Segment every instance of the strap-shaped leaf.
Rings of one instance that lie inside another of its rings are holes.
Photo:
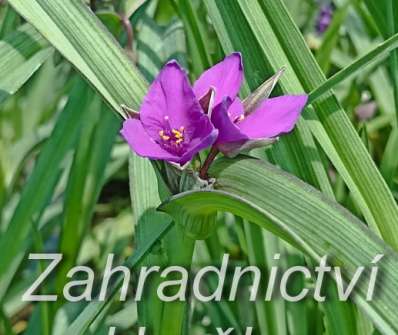
[[[248,2],[243,0],[229,1],[224,0],[216,1],[205,0],[210,16],[226,52],[239,50],[243,52],[247,73],[260,73],[265,67],[275,71],[281,67],[286,65],[286,72],[280,80],[281,87],[288,93],[304,90],[309,92],[325,82],[325,78],[307,46],[303,37],[288,13],[286,8],[281,0],[265,0]],[[398,249],[398,208],[391,193],[343,109],[333,95],[329,94],[314,103],[316,114],[312,113],[312,109],[308,107],[304,114],[313,134],[350,189],[366,220],[375,230],[380,232],[384,239],[394,247]],[[247,81],[254,81],[257,79],[253,76]]]
[[[119,276],[115,279],[115,283],[109,290],[109,297],[103,301],[93,301],[89,303],[78,317],[65,331],[63,335],[74,335],[85,334],[90,325],[98,318],[103,310],[109,306],[118,291],[122,285],[124,277],[119,272]],[[136,267],[143,259],[151,249],[153,245],[163,237],[169,230],[172,226],[171,221],[167,221],[167,224],[162,224],[152,230],[152,234],[148,233],[145,237],[145,241],[142,241],[141,247],[136,250],[133,255],[129,257],[123,265],[130,268]]]
[[[35,0],[31,1],[17,0],[8,2],[23,16],[86,77],[112,107],[116,112],[121,112],[121,103],[136,108],[145,92],[146,84],[118,44],[84,3],[80,1],[48,0]],[[21,259],[21,255],[15,256],[29,231],[31,223],[37,213],[46,203],[51,195],[52,189],[57,179],[53,170],[47,169],[49,165],[53,167],[59,164],[47,164],[52,159],[60,159],[62,151],[57,147],[56,154],[42,155],[44,161],[36,166],[39,170],[27,188],[25,188],[23,196],[7,230],[0,240],[0,249],[4,255],[0,258],[1,280],[7,276],[7,280],[2,280],[0,287],[0,296],[6,291],[12,277],[16,270],[17,259]],[[66,145],[65,138],[69,141],[72,135],[65,137],[66,131],[60,129],[60,133],[55,142],[59,141]],[[82,101],[74,101],[74,111],[70,117],[76,118],[79,114]],[[50,179],[41,177],[43,173],[52,175]],[[37,189],[43,194],[43,198],[37,196]],[[73,128],[74,123],[69,122],[68,126]],[[36,186],[46,180],[42,187]],[[75,134],[76,129],[72,129],[71,133]],[[33,203],[26,199],[34,199]],[[63,120],[68,116],[62,116]],[[52,146],[50,150],[56,150]]]
[[[92,94],[90,99],[91,103],[82,117],[83,122],[86,126],[80,131],[79,141],[76,147],[65,196],[62,223],[62,233],[60,239],[60,251],[63,255],[64,261],[58,269],[57,284],[58,292],[61,292],[67,280],[66,274],[76,261],[78,255],[82,244],[83,237],[91,221],[99,195],[105,180],[106,164],[110,160],[111,152],[115,139],[117,133],[120,127],[119,121],[115,115],[109,112],[108,108],[101,101],[99,97]]]
[[[43,37],[29,24],[24,24],[17,30],[7,35],[4,39],[0,41],[0,102],[10,95],[15,93],[33,74],[49,56],[53,54],[53,49],[49,47]]]
[[[354,76],[368,67],[375,64],[379,61],[386,57],[390,52],[398,47],[398,34],[396,34],[391,37],[379,45],[369,51],[364,55],[357,59],[353,62],[338,72],[334,74],[309,94],[309,102],[314,101],[332,89],[343,81],[353,76]]]
[[[96,17],[82,1],[58,0],[35,0],[31,1],[19,0],[8,1],[15,10],[34,26],[52,45],[82,73],[117,112],[122,113],[120,105],[125,104],[136,109],[146,89],[146,84],[113,37]]]
[[[210,171],[211,175],[217,178],[216,190],[189,192],[178,195],[162,205],[161,209],[172,215],[178,211],[188,212],[194,215],[204,212],[221,210],[231,212],[259,225],[300,248],[316,261],[325,255],[329,255],[329,262],[337,266],[341,266],[346,278],[350,279],[358,266],[370,267],[370,263],[377,254],[386,254],[379,264],[379,279],[376,283],[376,297],[371,301],[365,300],[369,279],[369,271],[365,272],[353,298],[383,333],[389,334],[398,332],[398,267],[398,254],[374,234],[360,221],[337,203],[331,201],[314,188],[270,164],[251,158],[241,157],[233,160],[223,159],[217,162]]]
[[[32,222],[39,219],[44,209],[50,201],[60,175],[63,169],[62,163],[69,150],[73,147],[82,125],[81,108],[85,108],[89,102],[88,87],[83,81],[76,81],[67,104],[62,112],[52,133],[42,150],[34,168],[24,187],[18,204],[11,218],[6,231],[0,237],[0,297],[2,298],[7,291],[10,284],[22,260],[27,246],[29,233],[32,226]]]

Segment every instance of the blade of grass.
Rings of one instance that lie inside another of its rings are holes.
[[[13,331],[11,323],[7,316],[5,314],[2,308],[0,308],[0,331],[3,332],[8,335],[15,335],[15,333]]]
[[[146,84],[113,38],[89,9],[81,1],[46,0],[30,1],[12,0],[8,2],[53,44],[91,83],[104,97],[116,112],[121,112],[120,104],[126,104],[136,109],[145,91]],[[49,183],[43,186],[43,197],[37,197],[37,184],[46,179],[38,176],[42,173],[48,173],[52,177],[51,171],[44,171],[36,174],[31,186],[25,188],[24,193],[26,198],[23,203],[29,210],[19,210],[15,215],[9,228],[0,241],[0,249],[4,256],[0,260],[2,271],[0,275],[1,283],[0,292],[0,297],[7,288],[10,279],[3,280],[4,277],[11,278],[16,269],[12,251],[21,250],[20,246],[24,238],[29,231],[29,218],[36,210],[35,206],[40,207],[45,205],[53,186]],[[40,163],[40,169],[44,169],[48,166],[57,166],[56,162],[49,164],[52,159],[59,159],[58,150],[55,154],[47,152],[48,157]],[[79,107],[79,102],[75,101],[73,117],[78,117]],[[72,127],[75,123],[71,120],[65,128]],[[62,142],[62,134],[55,136],[58,141]],[[74,134],[75,129],[71,128],[70,135]],[[70,137],[64,139],[66,145]],[[34,199],[29,204],[27,199]],[[7,247],[12,244],[11,248]]]
[[[398,119],[398,50],[393,50],[389,58],[389,70],[392,82],[395,111],[395,117],[393,123],[393,129],[390,134],[384,154],[381,163],[381,171],[386,181],[391,188],[394,183],[394,178],[398,168],[398,160],[395,153],[398,148],[398,139],[397,135]],[[383,0],[377,3],[372,0],[365,0],[365,2],[373,19],[381,34],[384,38],[388,38],[394,34],[398,33],[398,8],[396,1],[388,0]]]
[[[1,163],[0,166],[0,227],[1,225],[2,219],[2,215],[3,207],[6,201],[7,187],[5,180],[5,175],[3,171],[3,167]]]
[[[136,10],[145,3],[145,0],[121,0],[119,4],[119,12],[124,13],[125,16],[129,18],[133,15]]]
[[[340,8],[333,14],[333,18],[330,24],[323,37],[322,43],[316,53],[316,59],[320,67],[326,75],[330,69],[331,63],[331,56],[332,52],[335,48],[339,38],[339,32],[341,27],[343,23],[346,18],[349,6],[349,2],[347,2],[346,5]]]
[[[96,301],[90,302],[80,315],[78,317],[67,329],[64,333],[64,335],[81,335],[85,334],[90,325],[100,316],[102,311],[109,306],[112,301],[112,299],[116,294],[120,288],[123,282],[123,276],[119,276],[115,281],[115,284],[111,287],[108,299],[101,301]],[[128,267],[133,270],[142,261],[145,256],[151,249],[168,231],[172,227],[170,217],[163,217],[161,221],[165,224],[161,224],[151,231],[151,234],[146,235],[147,240],[141,242],[141,246],[135,251],[133,255],[129,257],[123,265]],[[161,218],[161,214],[158,213],[158,218]]]
[[[394,183],[394,179],[397,171],[398,163],[398,157],[397,153],[398,143],[398,130],[396,126],[391,132],[388,139],[383,155],[383,158],[380,165],[380,170],[390,187],[392,187]]]
[[[44,301],[44,302],[37,306],[38,312],[40,316],[39,326],[39,330],[42,335],[50,335],[50,330],[52,322],[50,319],[50,306],[49,302]],[[32,224],[33,240],[33,248],[35,253],[39,253],[44,252],[44,248],[42,236],[41,236],[38,228],[35,223]],[[43,261],[39,261],[39,265],[37,271],[38,272],[37,277],[44,271],[46,267]],[[47,285],[43,285],[40,289],[40,294],[44,295],[48,293],[48,289]]]
[[[274,51],[268,50],[264,54],[263,47],[253,33],[252,28],[240,9],[237,2],[220,1],[216,2],[210,1],[205,1],[211,19],[214,25],[220,41],[226,54],[236,51],[242,52],[246,76],[246,84],[243,88],[243,93],[247,95],[249,91],[257,88],[262,82],[287,64],[287,61],[279,65],[278,69],[271,66],[266,55]],[[289,136],[282,137],[278,143],[272,147],[273,157],[282,168],[298,176],[307,182],[315,186],[331,197],[333,197],[333,192],[316,145],[309,128],[305,123],[300,121],[297,125],[296,130]],[[303,92],[303,88],[298,85],[294,85],[290,73],[291,69],[287,68],[285,73],[280,79],[277,86],[274,91],[277,95],[283,92],[295,93],[298,94]],[[264,20],[260,18],[261,23]]]
[[[9,2],[15,10],[34,26],[56,49],[82,73],[111,106],[114,110],[122,114],[120,105],[125,104],[137,110],[146,89],[146,85],[142,78],[119,45],[98,19],[82,1],[46,0],[27,1],[21,0],[11,0]]]
[[[36,30],[30,24],[25,24],[16,31],[9,34],[0,42],[0,102],[17,91],[37,70],[42,64],[42,63],[52,55],[53,49],[48,46],[46,42]]]
[[[276,334],[281,335],[286,334],[286,327],[283,310],[279,310],[280,314],[279,316],[277,312],[280,307],[279,301],[266,302],[261,299],[256,299],[255,305],[259,327],[261,334]],[[252,265],[268,271],[269,265],[267,264],[266,255],[263,236],[261,228],[251,223],[245,221],[244,224],[245,235],[247,240],[249,263]],[[280,252],[279,248],[277,252]]]
[[[368,83],[379,106],[381,112],[390,115],[392,121],[394,118],[394,111],[392,107],[394,103],[393,91],[386,66],[375,69],[370,75],[368,79]],[[363,10],[356,10],[358,11],[350,10],[346,22],[346,26],[347,32],[352,42],[353,47],[357,54],[361,53],[364,50],[370,50],[374,45],[374,41],[368,36],[369,26],[366,24],[368,15],[363,14]],[[336,0],[336,4],[340,5],[341,0]],[[357,14],[361,14],[361,17]]]
[[[172,0],[173,6],[183,22],[187,36],[188,48],[192,57],[192,69],[191,76],[193,73],[195,77],[199,76],[201,72],[208,68],[213,63],[206,43],[209,40],[199,19],[194,2],[187,0]]]
[[[386,16],[388,18],[389,13],[393,0],[364,0],[364,2],[368,8],[370,15],[374,17],[374,22],[383,36],[387,38],[391,30],[391,23],[389,19],[386,20]]]
[[[150,161],[131,153],[129,164],[129,174],[131,203],[136,229],[135,236],[137,247],[141,248],[160,225],[162,227],[169,223],[155,210],[161,201],[161,197],[167,197],[170,193],[164,185],[160,185],[156,174]],[[160,276],[155,276],[146,288],[146,298],[137,303],[137,307],[140,325],[148,327],[149,330],[160,335],[163,304],[156,294],[156,287],[161,281]],[[156,265],[163,266],[166,261],[166,252],[162,244],[158,241],[158,249],[148,253],[142,262],[143,266]],[[159,185],[163,191],[163,195],[159,195]]]
[[[106,166],[110,158],[112,148],[115,138],[120,126],[120,121],[103,106],[99,97],[90,92],[89,97],[90,104],[82,116],[82,121],[86,126],[80,130],[79,142],[76,145],[76,149],[73,162],[70,173],[65,196],[62,229],[59,247],[59,252],[63,254],[63,261],[57,272],[57,292],[61,297],[63,288],[68,280],[66,275],[76,262],[84,236],[91,221],[98,198],[105,179]]]
[[[177,59],[182,66],[187,67],[186,55],[185,34],[182,26],[180,22],[172,22],[168,27],[161,27],[151,18],[146,14],[139,20],[139,25],[140,33],[137,37],[137,54],[138,62],[137,66],[146,79],[150,82],[154,79],[159,70],[166,61],[172,58]]]
[[[227,1],[207,2],[209,12],[218,34],[226,50],[242,50],[247,60],[253,62],[254,66],[249,73],[255,73],[258,68],[255,62],[259,59],[267,58],[274,71],[284,65],[289,65],[281,82],[289,93],[299,90],[302,86],[306,91],[311,91],[322,84],[325,79],[299,31],[294,24],[281,1],[277,0],[264,0],[258,3],[249,4],[244,1],[231,2]],[[388,188],[348,118],[334,96],[329,95],[314,104],[316,111],[316,116],[308,108],[304,115],[308,121],[314,135],[341,175],[355,197],[367,221],[376,231],[380,230],[384,239],[393,246],[398,248],[398,227],[393,223],[398,221],[398,208]],[[257,41],[260,48],[254,48],[248,41]],[[236,17],[244,21],[236,24]]]
[[[333,75],[325,81],[319,86],[311,91],[309,95],[309,103],[313,102],[326,93],[345,80],[354,76],[358,74],[366,68],[377,63],[382,59],[386,57],[390,52],[398,47],[398,34],[396,34],[391,37],[373,49],[368,52],[364,55],[357,59],[352,63]]]
[[[1,19],[0,26],[0,39],[2,39],[7,35],[13,31],[19,26],[20,22],[20,18],[16,12],[8,5],[7,5],[2,8],[1,7],[0,18]]]
[[[87,89],[81,81],[77,82],[69,100],[64,109],[49,139],[44,146],[33,170],[23,189],[21,196],[7,229],[0,238],[0,248],[2,256],[0,259],[0,267],[2,270],[0,273],[0,301],[2,300],[21,260],[25,246],[25,242],[30,230],[32,220],[37,220],[39,215],[50,200],[56,185],[62,167],[62,163],[66,154],[72,147],[77,137],[78,132],[81,125],[81,109],[87,101]]]

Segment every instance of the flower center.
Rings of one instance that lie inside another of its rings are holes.
[[[169,128],[163,129],[159,131],[160,143],[165,149],[176,153],[180,152],[183,147],[185,143],[185,138],[184,133],[185,129],[182,125],[179,129],[172,128],[172,129]]]

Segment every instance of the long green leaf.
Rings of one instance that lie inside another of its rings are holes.
[[[345,6],[339,9],[334,13],[333,18],[328,28],[325,33],[323,38],[322,43],[317,51],[316,55],[316,59],[322,69],[324,73],[328,73],[331,63],[330,61],[332,52],[335,48],[339,38],[339,31],[347,15],[348,1]]]
[[[398,34],[396,34],[390,38],[371,50],[361,57],[356,60],[352,63],[333,75],[324,82],[318,87],[311,91],[309,95],[309,102],[311,103],[324,94],[343,81],[355,75],[360,71],[362,71],[367,67],[376,63],[387,56],[390,52],[398,47]]]
[[[365,272],[361,282],[357,287],[354,299],[383,334],[391,334],[398,331],[398,315],[396,311],[398,307],[398,254],[374,234],[359,220],[338,204],[329,200],[318,191],[291,175],[269,164],[253,158],[240,157],[234,160],[222,159],[214,164],[210,172],[211,176],[216,178],[215,191],[188,192],[175,196],[169,201],[163,204],[160,209],[172,215],[182,211],[188,215],[199,215],[204,212],[221,210],[231,212],[259,225],[300,248],[316,261],[325,255],[329,255],[329,263],[342,267],[346,279],[351,279],[353,274],[359,266],[370,266],[370,263],[377,254],[386,254],[378,265],[382,279],[376,282],[377,297],[370,301],[365,300],[370,272]]]
[[[197,10],[194,3],[188,0],[173,0],[173,3],[184,25],[187,36],[188,47],[192,56],[192,73],[197,76],[211,65],[212,61],[209,53],[209,49],[206,44],[208,37],[198,17]]]
[[[144,266],[145,264],[158,265],[164,262],[163,256],[158,250],[153,252],[150,250],[172,226],[170,217],[156,211],[156,207],[161,203],[161,197],[166,197],[170,194],[158,178],[149,160],[141,158],[136,155],[132,154],[130,158],[129,166],[130,182],[130,192],[134,219],[136,224],[137,248],[132,256],[126,261],[124,265],[129,267],[133,270],[139,263]],[[123,277],[121,275],[110,290],[109,295],[107,300],[99,302],[91,302],[65,332],[65,335],[72,335],[83,334],[94,321],[99,319],[103,310],[111,303],[112,299],[122,284]],[[160,300],[148,296],[138,307],[138,312],[144,325],[151,328],[157,326],[160,322],[162,305]],[[159,312],[158,319],[145,319],[146,315],[154,317],[155,311]],[[159,189],[163,190],[162,196],[159,195]],[[151,282],[150,289],[157,281]],[[143,188],[147,191],[142,192]]]
[[[83,2],[67,0],[35,0],[31,1],[19,0],[8,1],[19,14],[27,20],[69,61],[84,75],[112,107],[115,111],[122,113],[120,105],[123,104],[137,108],[145,92],[147,86],[131,62],[111,35],[102,24]]]
[[[395,0],[364,0],[364,2],[368,8],[370,13],[374,18],[374,22],[384,37],[388,37],[391,31],[390,27],[390,23],[388,19],[388,15],[393,13],[389,13],[391,4]]]
[[[396,117],[394,119],[393,126],[394,128],[390,134],[381,164],[381,171],[386,181],[391,188],[394,183],[394,178],[398,168],[398,160],[392,152],[396,152],[398,148],[398,139],[397,141],[398,125],[398,51],[394,49],[389,58],[389,73],[391,77],[393,92]],[[383,0],[376,4],[373,0],[365,0],[365,3],[368,7],[369,11],[380,31],[382,36],[387,38],[398,32],[398,4],[393,0]]]
[[[182,66],[187,67],[186,54],[186,38],[181,22],[173,22],[169,25],[165,27],[158,26],[155,20],[151,18],[147,13],[140,18],[139,25],[140,33],[137,37],[137,55],[138,61],[137,66],[140,71],[148,81],[152,81],[156,76],[163,64],[168,60],[172,58],[177,60]]]
[[[81,335],[85,334],[90,325],[99,317],[101,313],[112,301],[112,299],[118,291],[123,283],[123,277],[121,274],[115,281],[115,283],[109,291],[108,299],[101,301],[96,301],[90,302],[80,315],[78,317],[67,329],[64,333],[64,335]],[[146,254],[150,251],[154,244],[158,242],[168,231],[171,226],[171,220],[169,219],[166,224],[162,224],[155,228],[151,233],[146,235],[146,240],[142,242],[141,247],[136,250],[133,255],[129,257],[123,265],[132,269],[133,269],[142,261]],[[160,217],[159,213],[157,217]]]
[[[38,160],[22,192],[20,199],[5,233],[0,238],[0,251],[2,256],[0,258],[0,300],[2,300],[24,254],[24,248],[32,223],[39,219],[43,210],[50,201],[61,171],[63,168],[62,163],[67,153],[72,147],[78,135],[81,124],[81,109],[87,102],[87,86],[82,82],[77,82],[71,96],[52,133],[42,150]]]
[[[7,35],[4,39],[0,41],[0,102],[10,95],[14,94],[33,74],[53,52],[53,50],[36,30],[30,24],[25,24],[16,31]]]
[[[2,39],[7,35],[13,31],[17,29],[17,28],[20,24],[20,18],[18,15],[10,6],[6,5],[7,6],[0,7],[0,20],[1,18],[0,27],[0,39]]]
[[[240,9],[237,1],[205,1],[208,11],[225,52],[242,51],[247,83],[243,90],[245,94],[257,88],[262,82],[287,64],[281,57],[283,62],[277,69],[270,64],[268,55],[278,50],[271,48],[264,50],[264,46],[268,47],[268,41],[261,45],[253,32],[252,28]],[[295,133],[284,137],[272,148],[272,157],[281,167],[320,189],[326,194],[333,198],[333,193],[317,146],[307,124],[301,121],[297,125]],[[289,66],[278,82],[279,86],[275,88],[275,92],[281,93],[280,87],[285,92],[300,94],[304,91],[297,79],[292,79]],[[263,18],[259,20],[254,22],[262,22]],[[280,57],[279,53],[274,57]]]
[[[63,255],[63,261],[57,272],[58,292],[62,296],[62,290],[67,281],[66,274],[75,263],[82,243],[83,238],[91,221],[95,206],[105,178],[106,166],[110,158],[111,152],[120,123],[118,119],[103,106],[99,97],[92,94],[90,96],[91,104],[87,109],[83,115],[85,127],[81,129],[79,140],[77,144],[73,163],[71,169],[65,197],[62,230],[60,241],[60,251]]]
[[[159,194],[159,187],[156,173],[150,161],[132,154],[129,164],[129,174],[131,202],[136,228],[136,242],[138,247],[144,246],[149,237],[153,234],[153,231],[170,223],[155,210],[161,201],[161,197]],[[161,280],[157,275],[146,289],[146,298],[137,304],[137,306],[140,325],[148,327],[152,332],[160,332],[160,327],[163,304],[157,296],[154,289]],[[159,245],[159,250],[149,253],[143,261],[143,265],[164,265],[167,259],[163,245]],[[170,194],[164,186],[161,188],[166,192],[162,195],[164,197]]]
[[[12,0],[8,2],[22,15],[81,72],[104,97],[116,112],[120,112],[120,104],[126,104],[136,109],[144,93],[146,85],[131,63],[113,38],[89,9],[81,1],[45,0],[30,1]],[[31,188],[25,188],[26,198],[35,199],[29,205],[31,210],[18,210],[7,232],[0,241],[0,248],[4,254],[0,261],[1,269],[0,278],[6,275],[10,277],[13,271],[9,270],[13,263],[12,250],[16,254],[17,249],[29,230],[31,220],[38,207],[44,206],[50,193],[43,193],[47,197],[39,198],[35,193],[39,187],[34,185],[47,178],[34,177],[39,179],[35,180]],[[42,165],[41,169],[49,166],[50,157]],[[75,107],[74,116],[79,112],[79,102],[75,102],[77,107]],[[9,282],[2,282],[1,290],[5,290]],[[59,156],[50,154],[52,160]],[[72,127],[74,123],[70,122],[67,126]],[[27,206],[28,200],[22,203]],[[51,182],[47,182],[48,188]],[[53,166],[58,166],[55,162]]]
[[[282,87],[289,93],[304,89],[309,92],[319,86],[325,81],[324,77],[298,29],[294,24],[281,0],[263,0],[258,2],[234,1],[222,1],[206,1],[214,25],[225,50],[229,52],[233,50],[241,50],[250,69],[248,73],[256,73],[260,71],[258,59],[268,59],[268,64],[274,71],[283,66],[287,66],[287,70],[281,81]],[[347,116],[333,95],[329,95],[315,103],[316,116],[309,107],[304,114],[311,128],[314,135],[349,187],[369,224],[376,230],[380,230],[383,238],[395,247],[398,247],[398,208],[389,190]]]

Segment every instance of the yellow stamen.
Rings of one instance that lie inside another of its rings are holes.
[[[160,138],[166,141],[170,139],[170,136],[166,135],[165,134],[164,130],[160,130],[159,132],[159,136],[162,137]]]
[[[179,144],[184,140],[182,138],[178,138],[180,139],[177,139],[175,143],[178,145]]]
[[[172,129],[172,133],[174,134],[177,139],[181,139],[183,136],[182,132],[179,131],[175,129]]]

